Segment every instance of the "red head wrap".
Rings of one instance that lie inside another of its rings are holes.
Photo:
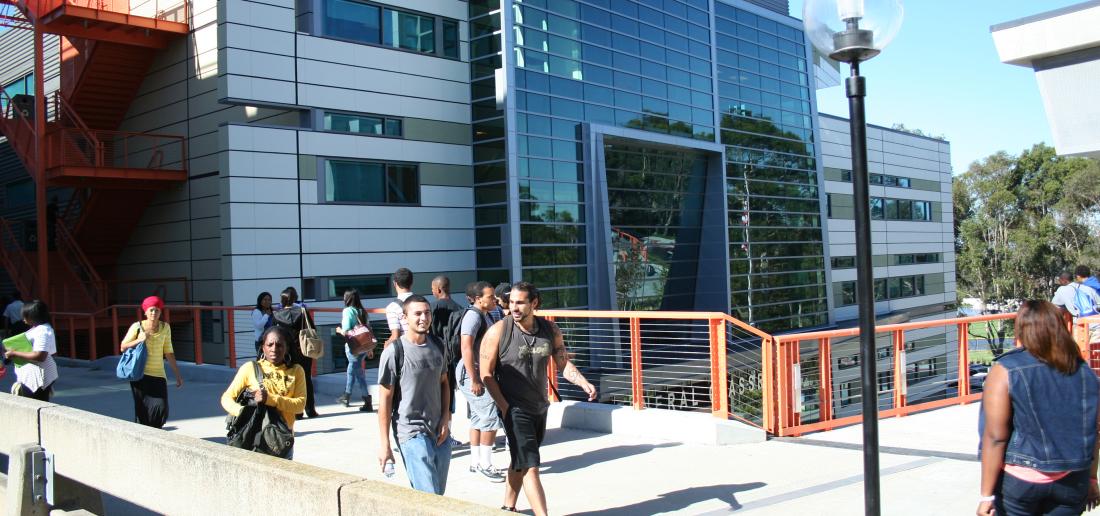
[[[150,307],[156,307],[163,312],[164,307],[164,303],[159,297],[155,296],[149,296],[143,300],[142,305],[142,310],[143,312],[147,311]]]

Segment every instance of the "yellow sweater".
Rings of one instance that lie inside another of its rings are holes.
[[[281,413],[289,428],[293,430],[296,415],[304,410],[306,399],[305,372],[299,364],[288,367],[284,364],[277,366],[261,358],[259,362],[264,376],[264,386],[268,395],[265,404],[274,407]],[[238,416],[242,407],[235,400],[244,389],[253,390],[259,388],[252,362],[247,362],[241,366],[230,385],[221,397],[221,404],[229,415]]]

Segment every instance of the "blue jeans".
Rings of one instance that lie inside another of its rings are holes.
[[[443,496],[446,487],[451,457],[451,446],[450,439],[446,439],[442,444],[436,445],[435,440],[426,434],[420,433],[400,443],[400,450],[412,489]]]
[[[1019,516],[1040,514],[1047,515],[1079,515],[1084,511],[1088,492],[1090,471],[1086,469],[1073,472],[1057,481],[1045,484],[1040,484],[1024,481],[1004,472],[996,490],[995,508],[997,516]]]
[[[355,383],[359,384],[364,396],[367,396],[369,393],[364,370],[361,365],[362,355],[357,356],[350,354],[347,344],[344,349],[348,363],[346,373],[346,382],[345,391],[350,397]]]

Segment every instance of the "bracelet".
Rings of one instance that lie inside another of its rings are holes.
[[[995,501],[996,497],[995,495],[991,495],[987,496],[979,496],[978,498],[978,502],[981,503],[987,502],[991,502]]]

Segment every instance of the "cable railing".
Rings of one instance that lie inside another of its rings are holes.
[[[857,328],[771,336],[721,312],[636,312],[565,310],[546,310],[538,312],[560,327],[570,359],[598,389],[600,402],[636,408],[710,413],[717,418],[738,420],[778,436],[795,436],[860,423],[862,403],[860,368],[864,359],[876,360],[879,416],[885,418],[980,400],[983,380],[993,357],[1014,347],[1014,313],[961,318],[948,318],[877,326],[874,358],[860,355]],[[256,356],[251,306],[167,305],[163,317],[171,325],[177,358],[199,364],[221,364],[232,368]],[[90,314],[56,313],[55,323],[60,351],[72,358],[93,359],[116,353],[124,330],[143,317],[137,305],[115,305]],[[342,373],[346,365],[342,338],[335,333],[342,307],[307,307],[326,346],[325,356],[314,362],[313,374]],[[554,401],[587,399],[581,390],[563,379],[551,361],[547,395]],[[368,319],[380,342],[389,337],[383,309],[368,309]],[[1100,360],[1100,345],[1095,350],[1082,343],[1082,355],[1094,362]],[[1100,323],[1100,316],[1078,320],[1078,328]]]

